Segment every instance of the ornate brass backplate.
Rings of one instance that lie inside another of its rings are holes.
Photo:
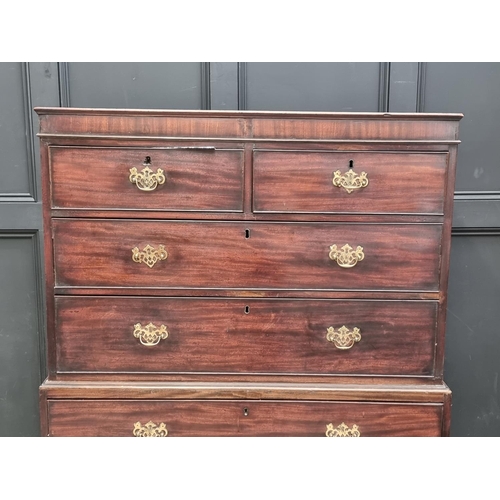
[[[363,260],[364,256],[363,247],[358,246],[354,250],[349,244],[345,244],[339,250],[336,245],[330,246],[330,251],[329,255],[330,259],[336,261],[339,266],[345,268],[350,268],[355,266],[358,262]]]
[[[165,180],[166,180],[163,169],[159,168],[157,169],[156,173],[149,167],[150,163],[143,163],[144,167],[139,173],[136,167],[130,169],[129,181],[137,186],[139,190],[146,191],[153,191],[160,185],[164,184]]]
[[[326,437],[360,437],[361,435],[358,426],[354,425],[350,429],[343,421],[338,427],[334,427],[332,423],[326,425]]]
[[[154,324],[150,323],[143,327],[140,322],[134,325],[134,330],[133,334],[135,338],[138,338],[143,345],[148,346],[153,346],[157,345],[160,341],[165,339],[169,336],[166,326],[162,324],[158,329]]]
[[[352,348],[355,343],[361,341],[361,336],[359,328],[355,327],[351,331],[344,325],[336,330],[332,327],[328,327],[326,336],[327,340],[334,343],[335,347],[342,350],[346,350]]]
[[[346,173],[342,174],[340,170],[334,171],[333,184],[335,187],[344,188],[349,194],[358,189],[365,188],[369,183],[366,172],[361,172],[359,175],[350,168]]]
[[[147,264],[146,265],[151,268],[159,261],[167,259],[168,255],[167,251],[165,249],[164,245],[159,245],[157,250],[152,246],[148,244],[141,252],[138,247],[132,248],[132,258],[134,262]]]
[[[167,437],[168,431],[165,424],[161,423],[157,425],[151,421],[147,422],[143,427],[139,421],[134,424],[133,435],[136,437]]]

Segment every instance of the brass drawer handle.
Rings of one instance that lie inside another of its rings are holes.
[[[337,245],[330,246],[330,250],[329,257],[331,260],[336,261],[339,266],[345,268],[350,268],[355,266],[358,262],[363,260],[364,256],[363,247],[357,246],[355,250],[348,244],[346,244],[339,249],[338,250]]]
[[[358,175],[351,167],[346,173],[342,174],[340,170],[334,171],[333,184],[335,187],[344,188],[349,194],[358,189],[365,188],[369,183],[366,172],[362,172]]]
[[[338,427],[334,427],[332,423],[326,425],[326,437],[360,437],[361,435],[358,426],[354,425],[350,429],[343,421]]]
[[[355,327],[351,331],[344,325],[336,331],[333,327],[328,327],[326,336],[327,340],[334,343],[335,347],[341,350],[346,350],[352,348],[355,343],[361,341],[361,336],[359,328]]]
[[[130,171],[129,181],[137,186],[141,191],[153,191],[160,185],[164,184],[165,180],[164,170],[160,168],[157,169],[156,173],[150,168],[151,160],[149,156],[147,156],[143,164],[144,168],[139,173],[136,167],[131,168]]]
[[[147,264],[146,265],[151,268],[160,260],[167,260],[168,254],[165,249],[164,245],[159,245],[157,249],[148,244],[141,252],[138,247],[132,248],[132,258],[134,262]]]
[[[157,425],[151,421],[147,422],[143,427],[139,421],[134,424],[133,435],[136,437],[167,437],[168,431],[165,424],[161,423]]]
[[[140,322],[134,325],[134,331],[133,333],[134,337],[139,339],[142,345],[147,346],[154,346],[158,344],[162,340],[166,339],[169,336],[166,326],[162,324],[158,329],[154,324],[150,323],[143,327]]]

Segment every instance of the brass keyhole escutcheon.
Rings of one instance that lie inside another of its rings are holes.
[[[243,412],[244,416],[248,416],[249,415],[249,411],[247,407],[245,407],[244,409],[243,407]]]

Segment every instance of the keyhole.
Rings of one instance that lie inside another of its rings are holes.
[[[244,416],[248,416],[249,415],[249,411],[248,408],[245,407],[243,410],[243,412]]]
[[[250,310],[249,306],[247,305],[244,310],[245,314],[249,314]]]
[[[144,162],[144,164],[151,164],[151,158],[150,156],[146,156]]]
[[[353,169],[353,160],[351,160],[353,159],[349,160],[349,169]]]
[[[247,229],[245,231],[245,237],[246,239],[250,238],[250,231],[251,230]]]

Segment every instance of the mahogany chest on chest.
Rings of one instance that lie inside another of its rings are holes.
[[[42,157],[48,350],[48,377],[39,390],[43,436],[437,436],[449,434],[451,393],[443,381],[444,341],[452,207],[460,114],[415,114],[175,111],[38,108]]]

